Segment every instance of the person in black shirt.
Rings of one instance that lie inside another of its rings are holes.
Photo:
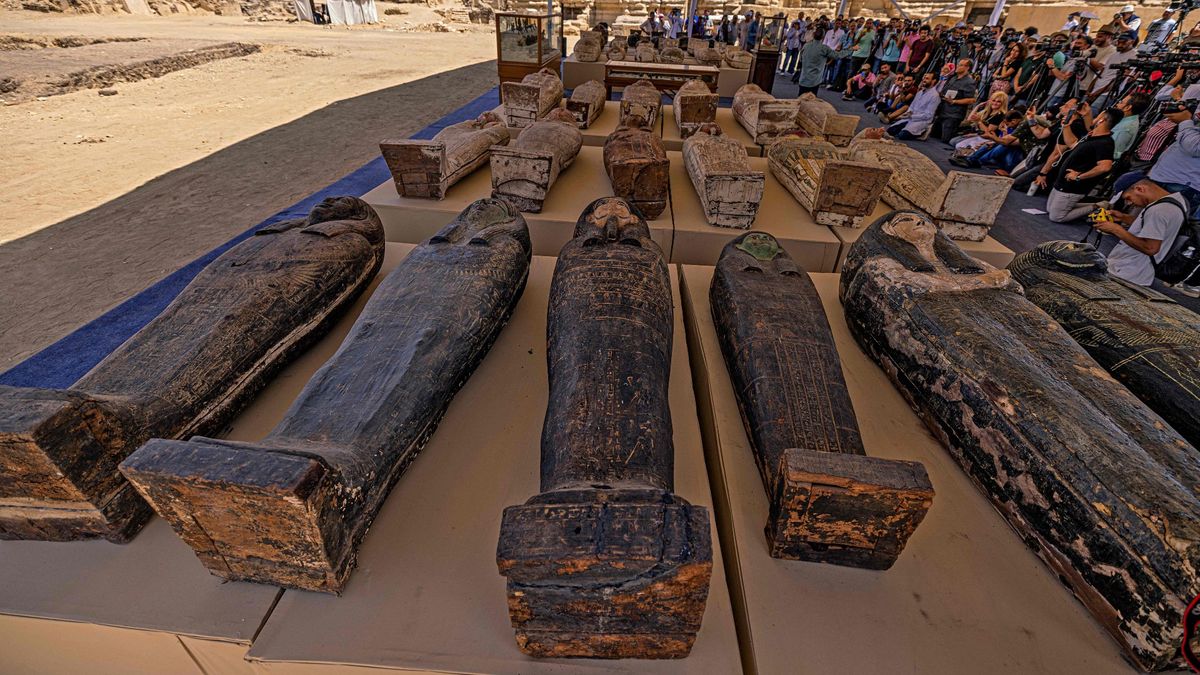
[[[1065,154],[1057,169],[1047,204],[1048,217],[1052,222],[1066,223],[1086,215],[1094,209],[1094,203],[1080,204],[1081,200],[1100,183],[1112,167],[1115,147],[1110,131],[1124,116],[1118,108],[1110,108],[1096,118],[1090,132]]]

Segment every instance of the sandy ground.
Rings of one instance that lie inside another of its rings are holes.
[[[119,95],[102,97],[92,89],[1,107],[0,186],[7,204],[0,219],[0,371],[15,364],[225,240],[362,165],[378,154],[378,141],[385,136],[407,136],[496,85],[492,33],[414,33],[380,29],[325,28],[308,24],[252,23],[236,18],[98,16],[0,12],[0,32],[46,35],[124,36],[168,40],[253,42],[265,46],[260,54],[209,63],[154,79],[116,85]],[[387,20],[420,22],[437,18],[424,6],[405,5],[413,14]]]

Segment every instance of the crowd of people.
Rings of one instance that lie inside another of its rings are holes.
[[[1181,255],[1193,255],[1192,269],[1200,267],[1200,247],[1189,221],[1200,214],[1200,133],[1195,112],[1200,98],[1200,23],[1183,35],[1174,12],[1168,9],[1145,27],[1132,6],[1125,6],[1103,25],[1096,26],[1089,16],[1073,13],[1060,30],[1044,37],[1035,29],[927,25],[901,19],[879,20],[798,16],[785,30],[780,71],[798,85],[800,94],[825,88],[877,115],[889,135],[904,141],[942,142],[955,166],[1013,177],[1014,189],[1045,196],[1047,217],[1055,223],[1084,223],[1119,240],[1110,256],[1110,271],[1134,283],[1149,285],[1158,275],[1186,294],[1200,298],[1200,270],[1185,276],[1162,269]]]

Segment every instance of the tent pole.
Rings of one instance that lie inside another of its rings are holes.
[[[988,23],[989,26],[998,26],[1000,21],[1001,14],[1006,6],[1006,0],[997,0],[996,4],[989,18]]]

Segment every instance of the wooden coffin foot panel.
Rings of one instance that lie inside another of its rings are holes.
[[[836,347],[814,285],[771,235],[753,231],[726,244],[715,270],[710,295],[714,323],[760,474],[771,505],[766,531],[772,557],[881,569],[890,568],[927,512],[934,495],[925,470],[919,463],[866,457],[852,403],[847,392]]]
[[[525,76],[521,82],[501,82],[501,99],[504,108],[505,124],[511,128],[525,128],[544,116],[559,105],[562,98],[563,88],[562,83],[557,74],[544,68],[536,72]]]
[[[551,290],[548,328],[550,396],[542,438],[541,494],[504,512],[497,554],[498,568],[507,579],[509,611],[520,648],[530,655],[605,658],[682,658],[689,653],[703,616],[712,568],[712,544],[707,510],[673,495],[673,450],[667,394],[672,332],[672,301],[667,266],[644,221],[619,197],[594,201],[580,217],[573,240],[560,253]]]
[[[1200,316],[1154,290],[1129,283],[1108,274],[1106,258],[1089,245],[1070,241],[1051,241],[1017,256],[1008,267],[1030,300],[1054,318],[1099,363],[1194,446],[1200,446],[1200,384],[1195,380],[1200,370]]]
[[[744,148],[736,141],[722,135],[719,128],[714,124],[703,126],[683,143],[683,155],[686,168],[701,202],[707,221],[710,225],[748,230],[754,222],[765,187],[765,173],[751,169]]]
[[[660,137],[656,134],[643,128],[619,128],[606,139],[603,154],[604,165],[615,195],[628,201],[648,219],[655,219],[666,209],[669,192],[669,161]]]
[[[197,437],[188,442],[152,440],[121,465],[126,475],[218,576],[328,592],[340,591],[354,565],[357,548],[388,493],[435,430],[450,401],[485,356],[521,296],[529,268],[531,248],[526,222],[510,205],[497,199],[477,200],[441,232],[417,248],[380,284],[336,355],[310,381],[277,427],[260,443],[237,443]]]
[[[621,91],[619,126],[640,127],[648,129],[654,129],[659,120],[662,103],[662,93],[648,79],[642,78]]]
[[[508,144],[509,133],[499,116],[491,112],[486,112],[478,118],[449,126],[429,140],[401,139],[385,140],[380,143],[381,152],[393,177],[398,192],[402,197],[443,199],[448,188],[488,161],[491,146]]]
[[[384,236],[378,217],[366,203],[354,197],[339,197],[319,203],[307,218],[282,222],[264,228],[208,265],[157,318],[144,327],[66,391],[0,388],[0,538],[66,540],[100,537],[126,542],[149,518],[150,509],[119,474],[118,464],[151,437],[178,438],[218,428],[286,362],[322,334],[367,285],[382,264]]]
[[[701,125],[715,123],[719,101],[719,97],[716,93],[712,93],[704,83],[698,80],[689,80],[679,87],[673,105],[673,113],[681,139],[686,139],[695,133]]]
[[[491,156],[492,196],[505,199],[524,212],[539,213],[550,190],[560,173],[574,161],[582,146],[582,137],[572,113],[559,109],[551,112],[546,118],[531,125],[510,145],[493,147]]]
[[[831,104],[811,93],[805,93],[796,100],[798,106],[797,121],[799,128],[811,136],[824,139],[834,145],[840,147],[846,147],[855,136],[860,119],[858,115],[839,114]]]
[[[585,129],[591,126],[603,111],[605,102],[607,98],[607,91],[603,83],[596,80],[590,80],[574,88],[570,97],[565,104],[566,110],[573,115],[579,128]]]
[[[873,224],[852,247],[843,269],[840,293],[851,332],[867,354],[874,358],[999,511],[1143,669],[1156,670],[1178,665],[1184,607],[1200,590],[1200,455],[1160,418],[1111,377],[1054,320],[1026,299],[1007,271],[997,270],[964,254],[927,219],[917,213],[894,213]]]
[[[872,212],[887,186],[891,176],[891,169],[855,160],[852,153],[826,142],[813,139],[782,139],[772,144],[767,151],[769,170],[779,181],[813,216],[817,223],[831,226],[856,227],[862,225],[863,217]]]

